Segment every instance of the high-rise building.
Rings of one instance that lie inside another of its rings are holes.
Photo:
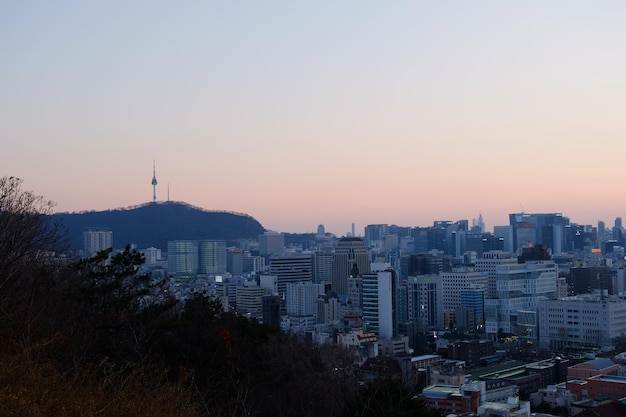
[[[351,277],[348,281],[348,290],[346,300],[346,313],[358,316],[362,316],[362,296],[363,292],[362,283],[362,278],[360,275],[355,277]]]
[[[405,284],[407,288],[407,306],[407,315],[410,321],[417,323],[419,331],[424,332],[430,330],[443,329],[443,315],[442,300],[443,296],[442,291],[441,277],[438,275],[421,275],[409,277]]]
[[[334,259],[334,254],[329,252],[315,252],[312,259],[313,263],[313,283],[319,283],[332,282],[333,263]]]
[[[227,267],[227,271],[234,276],[242,275],[244,273],[243,258],[243,251],[238,248],[229,248],[227,251],[227,261],[226,259]]]
[[[465,315],[466,320],[462,319],[463,314],[459,314],[459,309],[457,309],[457,327],[462,327],[467,330],[476,330],[481,329],[484,325],[484,296],[486,289],[483,285],[477,284],[471,284],[460,292],[460,309],[464,309],[469,313]],[[473,318],[473,325],[471,322],[470,318]]]
[[[606,237],[606,225],[604,221],[598,221],[597,232],[597,240],[599,244],[599,246],[607,240]]]
[[[438,274],[444,270],[443,263],[443,259],[440,257],[431,255],[431,254],[422,253],[420,254],[413,254],[400,258],[401,272],[401,278],[405,278],[410,276],[427,275],[434,275]]]
[[[264,324],[273,327],[280,328],[280,303],[281,305],[280,297],[276,295],[267,295],[262,297],[263,321]]]
[[[536,244],[545,244],[548,249],[555,255],[561,254],[565,246],[565,227],[569,225],[569,219],[560,213],[538,214],[515,213],[509,215],[512,232],[513,241],[512,252],[517,252],[521,247]]]
[[[227,266],[226,242],[222,240],[201,240],[199,243],[199,274],[222,274],[226,272]]]
[[[494,338],[500,330],[506,333],[513,333],[528,340],[538,338],[537,325],[538,325],[537,312],[538,300],[543,298],[556,299],[558,271],[556,264],[552,261],[537,261],[520,264],[502,265],[496,266],[497,282],[497,298],[485,299],[485,331]]]
[[[262,317],[263,311],[263,298],[266,294],[265,289],[257,286],[241,286],[236,288],[236,303],[237,311],[242,314],[249,314],[255,317]]]
[[[284,235],[281,233],[271,231],[267,231],[259,236],[258,234],[259,252],[260,255],[279,255],[283,253],[285,244],[284,241]]]
[[[485,297],[490,298],[497,298],[497,280],[496,269],[498,265],[509,264],[517,264],[518,262],[517,257],[513,257],[510,253],[502,251],[491,251],[483,253],[482,257],[476,260],[475,265],[475,270],[482,271],[487,273],[487,285]]]
[[[365,234],[364,239],[366,247],[383,247],[383,242],[384,238],[389,232],[389,226],[386,224],[373,224],[365,226]]]
[[[510,225],[495,225],[494,228],[494,234],[493,232],[494,237],[503,239],[503,249],[501,250],[508,252],[512,252],[513,242],[512,233],[512,229]]]
[[[606,290],[610,293],[613,294],[618,292],[616,288],[612,288],[612,271],[607,266],[585,266],[581,267],[573,267],[569,269],[569,273],[567,277],[567,281],[568,287],[571,291],[569,295],[574,295],[590,293],[596,290]]]
[[[259,275],[259,286],[260,286],[266,289],[267,294],[272,295],[279,295],[278,288],[278,277],[269,275]]]
[[[368,273],[370,270],[370,262],[369,253],[362,238],[354,237],[344,237],[339,240],[334,254],[333,261],[332,290],[341,296],[347,295],[348,280],[356,266],[359,274]]]
[[[396,331],[395,326],[395,298],[396,274],[389,266],[387,270],[381,270],[364,274],[361,275],[363,288],[363,320],[366,324],[367,328],[377,334],[381,339],[392,339],[395,335]]]
[[[145,261],[145,265],[148,266],[153,266],[158,262],[156,261],[161,261],[162,253],[161,249],[153,248],[155,247],[151,247],[146,249],[142,249],[140,252],[144,255]]]
[[[298,283],[303,282],[308,283],[312,283],[312,260],[311,255],[294,255],[292,256],[272,256],[270,259],[269,271],[271,276],[276,276],[278,281],[278,292],[281,297],[286,297],[287,283]]]
[[[168,273],[172,275],[189,276],[194,276],[198,274],[199,268],[199,257],[198,240],[176,240],[167,242],[167,249]]]
[[[317,300],[320,295],[323,294],[323,286],[319,284],[300,282],[298,283],[288,283],[287,286],[286,304],[287,310],[287,314],[291,316],[305,316],[314,315],[317,310]]]
[[[89,259],[99,252],[113,247],[113,233],[108,229],[89,229],[83,232],[84,256]]]
[[[476,284],[486,287],[488,283],[488,276],[487,272],[481,271],[477,271],[472,268],[457,268],[450,272],[443,272],[440,274],[442,286],[442,306],[444,311],[455,311],[461,304],[461,292],[469,288],[471,285]]]
[[[317,309],[316,315],[316,319],[318,324],[330,324],[340,319],[340,303],[337,297],[329,295],[324,295],[319,297],[316,301]]]
[[[243,273],[255,273],[264,270],[266,265],[265,257],[261,256],[254,256],[249,252],[244,252],[243,257]]]
[[[539,300],[538,305],[539,327],[539,343],[541,348],[559,351],[569,346],[603,347],[613,345],[615,338],[626,335],[626,300],[621,297],[598,294],[585,294],[557,300],[551,299]]]

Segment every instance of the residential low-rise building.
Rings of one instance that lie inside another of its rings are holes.
[[[584,380],[577,380],[567,381],[566,387],[575,397],[576,401],[587,400],[617,399],[626,397],[626,377],[607,375],[598,375]]]
[[[580,380],[584,380],[599,375],[617,375],[620,369],[620,365],[607,358],[597,358],[592,360],[574,365],[567,368],[567,380],[571,380],[575,379]]]
[[[468,413],[477,411],[480,404],[480,398],[481,394],[479,390],[471,390],[465,391],[457,385],[431,385],[423,390],[418,396],[429,408],[441,410],[448,413],[459,414]]]

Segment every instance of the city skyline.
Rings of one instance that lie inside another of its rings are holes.
[[[471,220],[482,214],[488,229],[508,223],[508,213],[562,213],[574,223],[596,225],[600,219],[610,228],[615,218],[626,214],[626,198],[621,183],[626,126],[622,121],[626,58],[621,52],[626,36],[626,4],[612,1],[595,2],[453,3],[438,2],[379,4],[356,2],[301,4],[283,2],[240,4],[147,2],[88,4],[63,1],[5,4],[0,15],[0,50],[3,56],[0,78],[1,140],[0,175],[21,177],[26,188],[57,203],[57,212],[106,210],[153,201],[152,178],[158,178],[156,201],[182,201],[207,210],[223,210],[249,214],[270,230],[285,232],[314,232],[320,223],[337,236],[347,234],[355,222],[358,235],[366,224],[431,225],[434,220]]]

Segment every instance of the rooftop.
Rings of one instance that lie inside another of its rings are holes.
[[[589,380],[594,380],[603,381],[622,384],[626,384],[626,377],[622,376],[604,375],[599,375],[589,378]]]
[[[457,395],[461,395],[459,388],[459,386],[449,385],[432,385],[427,387],[422,391],[422,395],[426,398],[446,398],[450,396]]]
[[[592,360],[591,360],[572,366],[572,368],[579,368],[592,367],[598,370],[606,369],[616,365],[612,360],[605,358],[597,358]]]

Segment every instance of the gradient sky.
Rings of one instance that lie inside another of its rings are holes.
[[[56,202],[58,211],[103,210],[140,204],[152,200],[152,162],[156,160],[159,200],[173,199],[208,209],[249,213],[269,229],[288,232],[314,232],[320,223],[335,234],[344,235],[354,221],[358,235],[366,224],[385,223],[407,226],[429,226],[435,220],[473,219],[482,213],[488,228],[507,223],[510,212],[561,212],[576,223],[593,224],[626,215],[625,165],[626,135],[626,11],[625,1],[317,1],[313,2],[275,1],[0,1],[0,174],[23,177],[25,187]]]

